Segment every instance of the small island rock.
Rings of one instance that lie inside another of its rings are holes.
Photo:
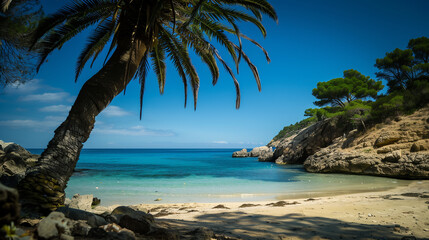
[[[244,157],[248,157],[249,155],[249,153],[248,153],[246,148],[243,148],[242,150],[234,152],[232,155],[232,157],[239,158]]]

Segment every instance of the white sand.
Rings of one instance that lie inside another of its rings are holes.
[[[184,233],[201,226],[209,227],[218,235],[223,235],[240,239],[273,239],[277,240],[288,239],[400,239],[405,236],[414,236],[418,239],[429,239],[429,180],[425,181],[414,181],[408,186],[381,192],[361,193],[317,198],[313,200],[304,199],[284,200],[289,203],[297,202],[298,204],[287,205],[279,207],[266,205],[273,202],[254,202],[227,203],[221,204],[229,209],[215,208],[219,203],[156,204],[143,204],[134,206],[140,209],[146,209],[156,216],[157,221],[166,226],[177,229]],[[251,203],[259,206],[245,207],[239,207],[246,203]],[[403,193],[418,193],[419,196],[404,196]],[[169,215],[157,216],[158,213]]]

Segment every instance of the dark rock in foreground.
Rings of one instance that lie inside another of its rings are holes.
[[[18,193],[16,189],[10,188],[0,183],[0,226],[3,226],[3,224],[6,224],[12,221],[16,221],[19,217],[20,209],[18,199]]]
[[[34,155],[29,152],[21,146],[17,144],[13,143],[6,143],[0,140],[0,182],[5,185],[11,187],[16,187],[20,181],[24,178],[27,168],[31,167],[35,165],[39,156],[40,155]]]

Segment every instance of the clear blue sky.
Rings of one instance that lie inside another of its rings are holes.
[[[396,48],[405,48],[409,39],[429,35],[429,1],[423,0],[378,0],[351,1],[325,0],[271,0],[279,16],[279,25],[265,17],[264,23],[269,34],[264,40],[257,32],[256,28],[242,24],[242,31],[259,41],[269,51],[272,62],[267,64],[261,51],[250,44],[245,45],[248,54],[257,66],[262,80],[262,93],[258,91],[250,69],[242,62],[238,78],[242,91],[241,109],[235,110],[235,90],[231,78],[223,70],[217,85],[213,87],[207,68],[195,59],[201,80],[197,111],[192,110],[192,102],[188,102],[188,108],[183,108],[183,86],[173,67],[168,65],[165,93],[160,96],[154,75],[150,74],[147,82],[143,110],[143,119],[139,121],[139,88],[136,80],[128,86],[126,94],[117,96],[106,110],[97,117],[95,128],[84,148],[229,148],[252,147],[266,144],[285,126],[301,120],[305,109],[313,106],[314,97],[310,94],[317,82],[343,76],[342,71],[353,68],[375,79],[375,59]],[[93,69],[86,68],[77,83],[73,83],[76,58],[85,43],[87,33],[83,33],[50,56],[33,81],[15,88],[8,87],[0,92],[0,140],[16,142],[26,147],[42,148],[47,145],[55,129],[65,118],[84,81],[96,72],[101,63],[97,61]],[[50,13],[59,7],[64,1],[42,0],[46,12]]]

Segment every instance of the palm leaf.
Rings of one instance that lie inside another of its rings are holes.
[[[233,79],[236,91],[236,109],[239,109],[240,105],[240,101],[241,97],[239,84],[238,81],[235,76],[233,72],[226,62],[222,59],[220,55],[216,49],[213,50],[213,51],[216,56],[222,64],[224,67],[228,72],[232,78]]]
[[[157,44],[156,43],[150,53],[150,56],[152,60],[152,67],[155,72],[157,76],[159,86],[159,90],[162,95],[164,92],[164,90],[166,75],[165,54],[163,49]]]
[[[115,24],[112,20],[108,19],[102,24],[97,27],[94,31],[92,35],[88,38],[88,42],[86,46],[79,56],[77,63],[75,80],[76,82],[78,78],[87,61],[94,55],[94,60],[103,49],[109,40],[111,36],[115,26]]]
[[[142,60],[139,65],[137,72],[138,78],[139,76],[140,90],[140,95],[139,99],[140,107],[140,114],[139,112],[140,119],[141,121],[142,116],[142,112],[143,98],[144,94],[146,77],[149,70],[148,57],[148,52],[147,50],[142,59]]]

